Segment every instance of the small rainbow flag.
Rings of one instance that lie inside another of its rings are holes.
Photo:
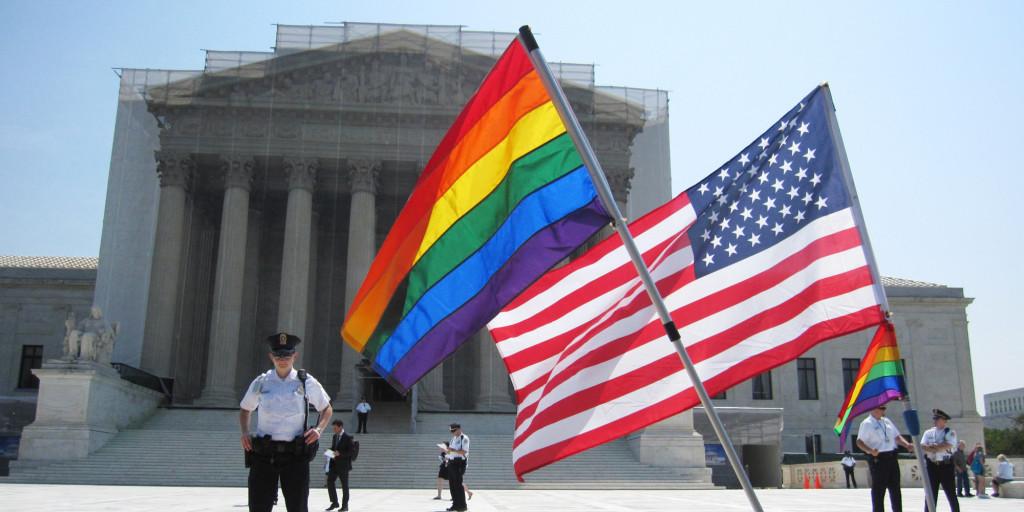
[[[844,451],[852,419],[890,401],[904,398],[908,395],[903,366],[897,345],[894,325],[886,320],[878,328],[861,362],[858,375],[839,412],[834,431],[840,438],[840,451]]]
[[[601,205],[591,179],[522,43],[517,39],[510,44],[437,147],[374,260],[348,312],[340,333],[345,342],[371,360],[375,371],[403,393],[481,328],[532,282],[572,252],[611,220]]]

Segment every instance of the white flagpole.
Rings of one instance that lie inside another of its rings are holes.
[[[602,168],[567,99],[558,82],[551,73],[528,25],[519,29],[519,41],[527,50],[531,61],[552,100],[594,183],[602,205],[611,216],[615,227],[648,293],[669,338],[674,345],[717,435],[754,511],[759,512],[763,511],[747,474],[743,468],[740,459],[692,362],[681,342],[680,335],[626,224],[615,200]]]
[[[851,202],[851,206],[859,232],[873,280],[876,297],[882,305],[886,317],[890,317],[892,313],[882,283],[876,259],[870,242],[847,156],[835,113],[835,105],[827,82],[823,82],[821,86],[828,102],[826,112],[829,122],[829,128],[835,142],[836,156]],[[924,455],[917,438],[920,432],[920,423],[917,411],[913,408],[909,395],[903,398],[904,408],[904,420],[911,435],[911,441],[922,476],[927,512],[936,512],[936,506]]]

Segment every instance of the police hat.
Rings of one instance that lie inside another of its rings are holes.
[[[276,355],[280,355],[284,356],[294,354],[296,350],[296,346],[301,343],[301,339],[297,336],[281,332],[269,336],[266,338],[266,342],[269,346],[270,351]]]
[[[450,430],[453,430],[461,428],[461,425],[458,423],[451,423],[450,426]]]
[[[933,420],[937,420],[937,419],[941,418],[948,421],[952,418],[948,414],[940,409],[932,409],[933,415]]]

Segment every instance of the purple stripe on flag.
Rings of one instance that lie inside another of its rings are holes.
[[[610,218],[596,197],[592,202],[538,232],[520,247],[476,295],[449,316],[437,324],[412,347],[393,368],[387,379],[396,389],[405,392],[418,380],[461,346],[462,342],[482,328],[506,305],[537,279],[608,223]]]
[[[845,447],[848,435],[855,417],[872,410],[891,401],[900,399],[904,396],[900,390],[888,389],[878,395],[856,402],[847,418],[843,430],[840,436],[840,451],[845,451]]]
[[[900,399],[903,395],[901,391],[893,389],[889,389],[878,395],[864,399],[855,403],[848,418],[848,421],[857,416],[870,411],[881,405],[893,400]]]

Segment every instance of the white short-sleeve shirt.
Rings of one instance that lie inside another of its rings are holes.
[[[878,450],[880,452],[887,452],[895,450],[897,445],[896,438],[899,434],[898,430],[893,422],[884,416],[879,421],[869,415],[860,425],[858,432],[858,440],[863,442],[870,448]]]
[[[256,433],[258,437],[269,435],[276,441],[290,441],[304,432],[305,407],[302,382],[298,377],[298,372],[294,368],[284,380],[278,376],[276,370],[272,369],[257,377],[250,385],[240,404],[241,409],[251,411],[259,409]],[[320,383],[308,373],[305,387],[309,402],[320,412],[329,405],[330,399]]]
[[[938,452],[933,452],[925,451],[925,456],[929,459],[935,462],[943,462],[951,459],[958,442],[957,433],[953,430],[948,428],[941,430],[936,427],[933,427],[924,432],[921,439],[921,444],[926,446],[931,445],[939,445],[947,443],[951,446],[945,450]]]
[[[462,450],[466,452],[464,457],[463,455],[452,453],[448,457],[452,459],[461,459],[469,455],[470,441],[469,437],[464,434],[452,437],[448,447],[452,450]]]

